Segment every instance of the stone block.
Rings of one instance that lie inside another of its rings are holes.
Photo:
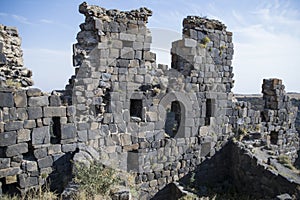
[[[56,145],[52,145],[48,147],[48,155],[57,154],[61,153],[61,145],[59,144],[54,144]]]
[[[133,49],[136,50],[143,50],[143,43],[141,42],[133,42]]]
[[[28,119],[28,115],[26,109],[24,108],[17,108],[16,111],[16,116],[18,120],[23,120],[21,121],[26,120]]]
[[[129,145],[133,144],[132,143],[131,139],[131,135],[127,134],[122,134],[120,137],[122,146]]]
[[[11,168],[4,169],[0,169],[0,178],[6,177],[9,176],[13,176],[19,174],[21,171],[20,167],[9,167]]]
[[[211,142],[209,142],[201,144],[201,152],[200,156],[202,157],[207,156],[210,152],[212,147]]]
[[[20,174],[18,177],[19,183],[21,188],[29,188],[29,187],[38,185],[38,177],[27,177],[27,175],[25,174]]]
[[[88,138],[87,134],[87,130],[83,130],[81,131],[77,131],[78,139],[78,141],[82,142],[86,142]]]
[[[61,131],[61,139],[74,139],[76,136],[76,128],[74,124],[64,124],[63,126],[62,124]]]
[[[45,107],[43,108],[44,112],[44,117],[61,117],[66,116],[66,107]]]
[[[29,129],[36,127],[36,123],[35,120],[25,120],[24,123],[24,128]]]
[[[148,51],[144,51],[144,53],[143,58],[147,61],[151,61],[152,62],[156,61],[156,54],[152,52]]]
[[[47,149],[45,148],[41,148],[34,150],[34,155],[36,159],[40,159],[47,156]]]
[[[97,128],[97,130],[88,130],[88,138],[89,140],[93,140],[99,138],[100,136],[100,132]]]
[[[11,122],[7,122],[5,125],[5,131],[11,131],[18,130],[22,128],[23,128],[23,121],[9,121]]]
[[[39,96],[37,97],[29,97],[28,101],[28,105],[31,107],[47,106],[49,105],[49,103],[48,96]]]
[[[146,114],[146,118],[147,122],[154,122],[158,121],[158,114],[155,112],[147,112]]]
[[[17,91],[16,93],[15,91],[14,98],[14,102],[16,107],[27,107],[27,98],[26,91]]]
[[[112,48],[120,49],[124,46],[123,45],[122,41],[118,40],[112,40],[111,42]]]
[[[49,126],[44,126],[46,127],[33,128],[32,135],[32,144],[35,145],[47,144],[50,143],[50,137]]]
[[[0,133],[0,147],[4,147],[9,145],[13,145],[16,144],[17,138],[16,131],[9,131],[11,132],[6,132]]]
[[[27,153],[28,151],[28,144],[26,143],[20,143],[18,144],[12,145],[7,147],[6,150],[6,155],[7,157],[11,157],[23,154],[23,153]]]
[[[134,34],[120,33],[120,40],[127,41],[135,41],[136,39],[136,35]]]
[[[128,47],[123,47],[125,48],[121,49],[121,53],[120,57],[126,59],[134,59],[134,51],[133,49]]]
[[[75,106],[68,106],[67,109],[67,116],[72,116],[76,114],[76,110]]]
[[[48,167],[51,167],[53,163],[53,161],[52,156],[46,156],[46,157],[39,159],[38,160],[38,165],[40,169]]]
[[[35,119],[42,118],[43,114],[42,112],[42,108],[40,107],[28,107],[27,111],[28,113],[28,119],[31,120]]]
[[[66,153],[69,152],[74,152],[76,150],[77,146],[77,144],[75,143],[71,144],[66,144],[62,145],[62,152]]]
[[[10,184],[17,183],[17,176],[15,175],[13,176],[9,176],[5,177],[5,184]]]
[[[0,92],[0,107],[13,107],[14,105],[13,94],[11,93],[4,92]]]
[[[0,122],[0,133],[4,132],[4,127],[5,123],[4,122]]]
[[[34,97],[41,96],[42,93],[40,89],[36,88],[29,88],[27,91],[27,96],[30,97]]]
[[[197,41],[193,39],[187,38],[182,39],[184,40],[184,46],[187,47],[196,47],[197,45]]]
[[[60,96],[55,95],[51,95],[49,98],[50,106],[61,106],[61,100]]]
[[[26,170],[30,172],[37,171],[38,169],[37,162],[35,161],[31,161],[27,160],[26,162],[25,160],[26,166]]]
[[[0,158],[0,169],[3,169],[11,167],[10,166],[10,158]]]
[[[17,141],[18,143],[23,142],[29,141],[31,138],[31,134],[30,136],[31,131],[27,129],[19,129],[21,130],[17,130]]]

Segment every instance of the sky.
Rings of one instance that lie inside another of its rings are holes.
[[[144,7],[150,8],[153,12],[153,16],[149,18],[148,27],[151,31],[153,36],[152,51],[157,52],[157,63],[168,64],[170,67],[170,54],[171,42],[181,39],[182,23],[183,18],[189,15],[194,15],[216,19],[222,21],[227,26],[227,30],[233,32],[234,53],[233,64],[235,85],[233,89],[234,93],[261,93],[261,86],[263,78],[282,78],[287,92],[300,92],[300,0],[174,0],[170,1],[154,0],[85,0],[90,5],[98,5],[107,9],[129,10]],[[0,24],[17,27],[22,40],[22,45],[25,66],[33,71],[34,86],[40,88],[44,91],[50,91],[64,88],[74,71],[72,64],[72,44],[76,44],[76,36],[79,31],[79,25],[84,22],[84,16],[78,12],[78,6],[83,0],[0,0]]]

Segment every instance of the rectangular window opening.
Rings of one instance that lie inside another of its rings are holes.
[[[50,136],[51,136],[50,140],[51,144],[60,144],[61,140],[61,128],[60,117],[53,117],[51,122],[50,125]]]
[[[278,141],[278,132],[274,131],[271,131],[270,136],[270,140],[271,144],[276,145],[277,145]]]
[[[212,99],[207,99],[206,102],[206,109],[205,124],[206,126],[210,125],[210,118],[214,116],[213,111],[214,113],[214,100]]]
[[[142,99],[130,99],[130,116],[133,117],[137,117],[142,119],[142,112],[143,106]]]

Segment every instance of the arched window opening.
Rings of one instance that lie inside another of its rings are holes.
[[[165,132],[171,137],[175,137],[175,136],[177,133],[180,125],[181,117],[181,112],[180,103],[177,101],[173,101],[167,108],[165,124]]]

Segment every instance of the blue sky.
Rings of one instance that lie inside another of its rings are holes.
[[[153,40],[152,49],[157,53],[158,63],[170,64],[170,54],[171,42],[181,38],[182,19],[188,15],[206,16],[210,18],[218,19],[227,25],[227,29],[233,32],[235,53],[233,62],[235,83],[234,92],[239,93],[260,93],[261,89],[262,79],[276,77],[283,79],[287,91],[300,93],[300,0],[294,0],[200,0],[175,0],[171,1],[151,0],[86,0],[88,4],[98,5],[105,8],[115,8],[121,10],[129,10],[141,7],[148,7],[153,11],[153,15],[149,20],[148,27],[152,30]],[[84,22],[84,16],[78,12],[78,5],[83,1],[75,0],[0,0],[0,24],[17,27],[22,38],[22,47],[24,51],[24,58],[25,66],[33,71],[33,78],[36,86],[45,91],[50,91],[54,89],[63,89],[69,78],[74,72],[72,65],[72,44],[76,43],[76,35],[79,30],[79,25]]]

